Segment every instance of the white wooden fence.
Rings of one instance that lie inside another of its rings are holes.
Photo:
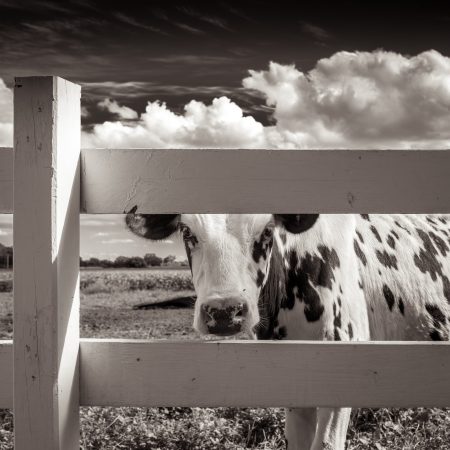
[[[336,151],[208,150],[80,150],[80,87],[57,77],[16,78],[14,106],[14,149],[0,149],[0,213],[14,213],[14,341],[0,342],[0,408],[14,408],[16,450],[74,450],[79,448],[79,405],[153,406],[450,406],[450,346],[446,343],[415,343],[237,342],[166,342],[118,340],[79,340],[79,213],[122,213],[137,204],[139,212],[235,212],[272,213],[307,212],[450,213],[450,151]]]

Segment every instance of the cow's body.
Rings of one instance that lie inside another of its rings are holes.
[[[179,230],[183,233],[198,298],[193,326],[200,332],[224,335],[254,330],[259,339],[372,340],[449,340],[450,330],[450,216],[388,215],[174,215],[161,216],[128,214],[126,223],[134,233],[152,239],[161,239]],[[350,413],[348,408],[301,408],[287,411],[286,434],[290,450],[343,449]]]
[[[450,222],[449,216],[397,215],[321,215],[313,227],[301,234],[295,235],[278,230],[276,243],[280,255],[276,256],[277,248],[273,250],[271,268],[268,281],[262,290],[260,300],[262,317],[266,317],[265,326],[258,329],[258,336],[263,339],[368,340],[448,340],[450,335]],[[286,433],[289,449],[343,449],[350,413],[348,408],[323,409],[308,408],[288,410]]]
[[[279,263],[271,266],[271,272],[284,271],[272,275],[284,283],[285,294],[277,297],[278,307],[277,323],[271,337],[266,330],[259,333],[261,337],[269,338],[342,340],[448,340],[450,333],[450,219],[446,216],[400,215],[321,215],[313,227],[305,232],[297,235],[278,231],[277,244],[282,257]],[[264,287],[261,296],[267,295]]]

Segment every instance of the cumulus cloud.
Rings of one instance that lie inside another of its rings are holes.
[[[206,105],[202,102],[192,100],[184,108],[184,114],[177,114],[169,110],[165,104],[157,101],[148,103],[145,111],[135,123],[126,123],[122,121],[110,121],[94,126],[92,133],[83,133],[83,141],[85,146],[98,147],[156,147],[160,148],[169,147],[177,148],[184,147],[253,147],[264,146],[264,127],[251,116],[244,116],[241,108],[225,96],[213,100],[210,105]]]
[[[11,146],[13,141],[13,95],[12,90],[7,87],[2,79],[0,77],[0,146]]]
[[[184,113],[180,115],[170,111],[164,103],[149,102],[145,111],[135,122],[111,121],[95,126],[92,132],[83,136],[84,143],[89,146],[110,147],[179,147],[314,148],[444,148],[450,145],[450,59],[432,50],[410,57],[380,50],[372,52],[339,52],[328,58],[321,59],[311,71],[303,72],[293,65],[283,65],[271,62],[267,70],[251,71],[243,81],[244,88],[254,90],[265,99],[266,106],[273,109],[274,126],[264,126],[250,116],[245,116],[241,108],[226,97],[217,98],[209,105],[193,100],[185,106]]]
[[[435,51],[428,51],[412,57],[379,50],[374,52],[339,52],[328,58],[319,60],[315,68],[306,74],[295,67],[271,63],[268,70],[249,72],[250,76],[242,81],[246,88],[257,90],[265,96],[267,105],[274,107],[275,126],[265,130],[269,141],[276,147],[283,146],[293,148],[369,148],[381,148],[448,147],[450,143],[450,59]]]
[[[107,98],[102,101],[98,103],[99,108],[106,110],[116,115],[121,119],[132,120],[138,118],[138,113],[132,109],[128,107],[124,106],[120,106],[116,101]]]
[[[114,114],[116,119],[95,125],[92,130],[83,132],[82,141],[84,147],[203,148],[357,148],[450,148],[450,59],[433,50],[410,56],[380,50],[372,52],[338,52],[330,57],[319,60],[314,68],[307,73],[292,65],[283,65],[271,62],[266,70],[257,71],[251,70],[243,82],[244,88],[255,92],[265,105],[254,105],[272,112],[273,125],[265,126],[244,112],[240,106],[226,97],[216,98],[209,104],[194,100],[188,103],[181,114],[171,111],[166,104],[156,101],[148,103],[144,112],[140,114],[132,109],[118,104],[115,100],[105,99],[97,105]],[[0,79],[0,145],[12,145],[12,93]]]

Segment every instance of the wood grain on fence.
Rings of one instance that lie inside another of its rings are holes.
[[[14,247],[14,394],[15,450],[73,450],[79,448],[79,392],[78,369],[79,334],[79,217],[80,87],[57,77],[30,77],[16,80],[14,94],[14,223],[13,227]]]
[[[136,205],[141,213],[346,213],[450,213],[450,152],[426,150],[255,150],[201,150],[197,149],[159,150],[133,149],[123,150],[87,149],[82,152],[82,211],[89,213],[123,213]]]
[[[252,341],[220,341],[216,342],[184,341],[183,342],[96,339],[81,340],[80,365],[80,406],[137,406],[266,407],[279,406],[290,407],[313,406],[338,407],[344,406],[363,407],[385,407],[450,406],[450,343],[414,342],[379,342],[359,343],[295,341],[272,342]],[[12,348],[11,343],[0,345],[0,407],[11,407]]]

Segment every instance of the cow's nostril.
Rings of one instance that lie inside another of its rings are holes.
[[[234,317],[241,318],[245,317],[248,311],[248,307],[246,303],[241,303],[236,306],[235,311]]]

